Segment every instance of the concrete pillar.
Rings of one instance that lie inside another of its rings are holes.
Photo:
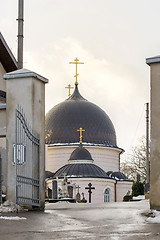
[[[25,115],[33,130],[40,135],[40,194],[41,192],[40,199],[40,208],[43,209],[45,201],[45,187],[44,183],[45,165],[45,85],[48,81],[47,79],[35,73],[25,69],[21,69],[4,75],[4,79],[6,80],[7,99],[6,104],[6,126],[7,130],[6,134],[7,144],[6,142],[7,148],[7,199],[11,201],[15,202],[15,170],[13,162],[13,145],[15,142],[15,110],[19,104],[24,109]]]
[[[158,57],[146,58],[146,62],[150,67],[150,100],[151,126],[151,135],[150,156],[150,208],[153,209],[160,210],[160,56],[156,56]]]

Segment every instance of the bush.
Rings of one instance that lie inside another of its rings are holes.
[[[134,182],[132,186],[132,196],[144,195],[144,187],[143,183],[139,182]]]
[[[126,202],[130,201],[132,199],[132,195],[126,195],[123,197],[123,201]]]

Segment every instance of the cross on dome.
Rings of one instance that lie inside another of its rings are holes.
[[[81,127],[80,129],[76,130],[80,132],[80,144],[82,144],[82,132],[86,130],[83,129]]]
[[[69,91],[68,97],[69,96],[70,98],[71,94],[70,90],[74,88],[72,87],[71,86],[69,83],[68,87],[64,87],[67,88]]]
[[[75,85],[78,85],[77,78],[77,77],[79,74],[77,72],[77,64],[85,64],[83,62],[79,62],[79,60],[76,56],[76,59],[74,59],[74,62],[69,62],[69,64],[76,64],[76,75],[73,77],[76,77],[76,80]]]

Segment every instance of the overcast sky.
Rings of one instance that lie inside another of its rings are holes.
[[[74,84],[75,66],[68,63],[77,57],[86,64],[78,65],[78,71],[79,75],[78,79],[80,92],[85,98],[101,107],[110,117],[115,127],[117,135],[118,146],[125,149],[127,154],[130,148],[135,145],[140,137],[145,134],[145,103],[149,101],[149,67],[145,62],[146,57],[159,55],[160,43],[159,18],[160,0],[65,0],[27,0],[25,4],[24,35],[24,68],[34,71],[43,76],[49,79],[49,83],[46,87],[46,112],[56,104],[63,101],[67,98],[68,93],[65,87],[69,84]],[[1,0],[1,14],[0,19],[1,31],[9,46],[16,57],[17,53],[17,24],[18,0]]]

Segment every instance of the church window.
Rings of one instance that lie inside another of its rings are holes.
[[[104,202],[110,202],[110,190],[111,189],[107,188],[104,193]]]

